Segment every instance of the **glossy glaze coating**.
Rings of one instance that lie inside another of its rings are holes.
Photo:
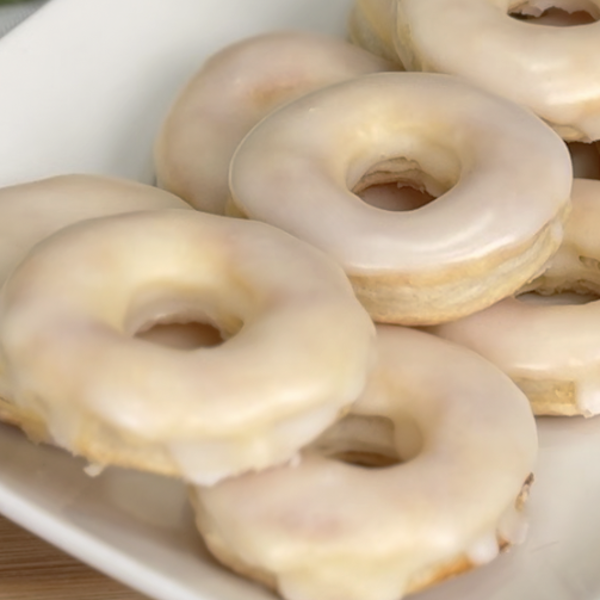
[[[264,119],[240,144],[231,165],[231,213],[268,222],[312,243],[338,260],[353,282],[359,296],[375,320],[407,324],[431,324],[468,314],[511,294],[535,274],[558,247],[569,200],[572,173],[569,155],[561,138],[528,111],[451,76],[418,73],[385,73],[367,75],[320,90],[289,104]],[[428,191],[436,200],[416,210],[393,212],[369,206],[354,193],[368,184],[404,180]]]
[[[370,27],[374,37],[387,49],[391,40],[396,53],[407,70],[448,73],[460,76],[482,87],[528,107],[550,124],[567,140],[591,141],[600,139],[600,24],[597,20],[600,15],[600,2],[593,0],[380,0],[373,2],[359,0],[356,10],[364,27]],[[553,15],[545,16],[536,23],[511,18],[511,13],[539,16],[550,7],[577,14],[573,19]],[[577,18],[583,10],[591,15],[590,20]]]
[[[453,571],[450,565],[472,566],[490,561],[498,554],[498,540],[517,543],[524,533],[514,504],[534,465],[537,449],[536,427],[526,398],[505,375],[471,351],[418,331],[390,326],[378,327],[379,362],[365,391],[350,413],[359,425],[304,450],[298,464],[226,481],[210,489],[196,488],[193,493],[199,527],[213,553],[227,564],[274,587],[288,600],[394,600]],[[369,438],[375,452],[392,452],[403,462],[382,468],[365,468],[333,459],[340,450],[363,452]]]
[[[134,213],[78,223],[38,245],[5,282],[0,299],[0,384],[7,393],[6,399],[32,421],[44,421],[50,440],[99,464],[116,464],[178,475],[206,484],[232,474],[285,462],[336,419],[362,391],[371,361],[374,326],[354,296],[344,272],[321,252],[268,225],[183,210],[167,210]],[[203,321],[217,326],[225,340],[221,345],[187,351],[160,346],[133,336],[153,323]]]

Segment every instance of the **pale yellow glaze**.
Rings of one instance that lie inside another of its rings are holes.
[[[130,464],[129,458],[105,457],[107,450],[115,452],[121,442],[137,457],[148,447],[168,454],[186,479],[207,484],[232,474],[285,462],[333,421],[361,393],[372,356],[374,326],[354,296],[344,272],[321,252],[268,225],[182,210],[162,210],[80,222],[37,245],[6,282],[0,298],[0,386],[11,393],[5,398],[22,410],[45,420],[54,442],[99,463]],[[226,340],[222,345],[186,351],[160,346],[132,336],[152,323],[198,320],[215,324]],[[108,448],[91,456],[87,451],[91,440],[81,440],[82,431],[104,430]],[[138,468],[153,468],[142,462]]]
[[[159,185],[174,192],[201,210],[223,215],[228,195],[228,168],[235,149],[241,140],[260,119],[279,106],[316,89],[366,73],[397,69],[390,63],[342,40],[314,33],[290,31],[264,34],[232,44],[209,58],[175,101],[160,131],[155,148],[155,161]]]
[[[364,468],[334,460],[316,445],[302,452],[299,464],[228,480],[210,488],[194,489],[198,525],[210,548],[240,569],[273,583],[286,600],[397,600],[427,574],[465,555],[475,564],[486,563],[498,554],[498,537],[515,543],[522,534],[514,504],[534,465],[537,450],[536,427],[527,399],[505,375],[471,351],[418,331],[390,326],[378,327],[379,363],[364,393],[352,410],[352,416],[365,419],[367,429],[375,416],[394,425],[390,434],[384,426],[380,435],[348,435],[346,450],[364,450],[364,438],[372,437],[379,446],[388,445],[390,436],[396,452],[405,462],[384,468]]]
[[[430,328],[436,334],[469,347],[493,362],[519,383],[528,394],[538,414],[582,414],[589,416],[600,413],[600,299],[580,304],[565,304],[533,303],[511,297],[485,310],[452,323]],[[552,258],[543,274],[525,288],[544,294],[566,291],[600,294],[600,182],[575,178],[573,189],[573,209],[566,226],[565,238],[557,254]]]

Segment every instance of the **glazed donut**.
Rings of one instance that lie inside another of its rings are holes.
[[[5,284],[0,299],[0,374],[8,403],[46,423],[49,440],[101,466],[113,464],[179,476],[197,483],[210,484],[226,476],[285,462],[335,420],[362,391],[373,352],[374,325],[356,299],[342,270],[323,253],[268,225],[182,210],[157,210],[79,222],[40,243],[14,271]],[[220,346],[184,351],[154,344],[133,336],[150,323],[198,321],[213,323],[225,340]]]
[[[81,220],[133,211],[173,208],[192,209],[184,201],[171,194],[140,183],[107,177],[90,175],[64,175],[19,185],[0,188],[0,288],[10,273],[36,244],[60,229]],[[32,438],[44,439],[44,430],[34,417],[30,418],[2,399],[8,393],[2,387],[1,365],[0,367],[0,420],[27,427]]]
[[[597,234],[600,229],[600,181],[576,179],[573,186],[573,210],[566,226],[565,239],[557,254],[552,258],[546,272],[523,289],[546,295],[565,291],[594,295],[595,300],[587,303],[566,305],[528,302],[518,298],[507,299],[483,311],[455,322],[431,328],[431,332],[464,345],[476,351],[497,365],[517,383],[529,398],[535,413],[539,415],[581,415],[590,416],[600,413],[600,343],[597,333],[600,322],[600,241]]]
[[[549,24],[532,25],[509,15],[515,12],[536,15],[551,7],[570,11],[588,11],[597,19],[600,15],[600,0],[461,0],[388,0],[395,12],[395,21],[389,21],[394,31],[396,50],[402,63],[409,70],[447,73],[460,76],[482,87],[528,107],[553,127],[567,141],[591,141],[600,139],[600,21],[569,27],[556,27]]]
[[[363,395],[353,407],[341,435],[329,433],[302,452],[299,464],[227,480],[212,488],[193,488],[192,495],[199,529],[212,553],[229,567],[277,589],[286,600],[330,599],[361,600],[394,600],[449,575],[492,560],[501,546],[522,541],[527,529],[521,511],[537,451],[536,426],[526,398],[504,374],[471,351],[419,331],[391,326],[378,326],[379,363]],[[386,468],[369,469],[356,465],[388,464]],[[380,455],[381,461],[372,461],[372,455]]]
[[[394,69],[391,64],[348,43],[328,36],[305,32],[279,32],[256,36],[229,46],[208,59],[201,69],[182,92],[172,107],[160,131],[155,148],[155,161],[158,185],[180,196],[198,209],[223,215],[228,195],[228,167],[235,149],[246,134],[262,117],[279,106],[316,89],[366,73]]]
[[[411,325],[440,323],[476,311],[512,293],[535,275],[560,244],[572,180],[570,159],[565,145],[555,133],[526,110],[450,76],[418,73],[380,73],[361,77],[311,93],[269,115],[251,131],[238,148],[231,164],[229,213],[269,222],[328,252],[342,264],[353,283],[357,295],[376,321]],[[440,198],[415,210],[393,212],[368,205],[355,195],[370,185],[392,181],[409,182]]]

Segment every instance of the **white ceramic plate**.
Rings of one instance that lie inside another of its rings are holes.
[[[81,171],[114,174],[151,182],[150,148],[155,131],[174,93],[207,54],[239,37],[277,28],[311,29],[343,34],[350,0],[68,0],[54,0],[0,42],[0,185],[58,173]],[[114,469],[92,479],[83,472],[84,463],[52,448],[32,446],[18,431],[0,425],[0,512],[22,525],[110,575],[158,600],[263,600],[273,597],[267,592],[223,570],[208,558],[196,534],[183,487],[171,480]],[[600,418],[594,421],[547,419],[540,423],[541,455],[530,505],[531,533],[527,543],[489,565],[419,595],[420,600],[599,600],[600,596],[600,440]]]

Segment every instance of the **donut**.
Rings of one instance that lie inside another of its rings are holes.
[[[340,262],[354,285],[355,291],[375,321],[414,325],[435,324],[477,311],[514,292],[534,276],[557,249],[562,238],[562,223],[568,210],[572,173],[568,151],[560,138],[529,111],[450,76],[419,73],[382,73],[366,75],[319,90],[284,106],[261,121],[240,144],[231,163],[228,214],[269,222],[324,250]],[[438,199],[412,211],[383,210],[365,203],[355,195],[369,186],[393,181],[407,183],[428,192]]]
[[[521,542],[526,532],[526,521],[521,510],[529,486],[537,450],[536,427],[527,399],[503,373],[473,352],[420,331],[389,325],[378,326],[378,363],[363,394],[346,417],[302,452],[299,463],[226,480],[211,488],[194,487],[190,490],[198,528],[211,552],[228,567],[276,589],[286,599],[397,600],[406,593],[420,589],[447,576],[494,559],[502,545]]]
[[[96,465],[119,465],[178,477],[207,485],[229,475],[286,461],[333,422],[362,391],[372,360],[375,326],[353,294],[349,282],[338,265],[321,252],[268,225],[184,210],[173,209],[132,213],[80,222],[64,229],[37,245],[5,282],[0,299],[0,385],[7,403],[34,421],[35,437],[44,426],[47,439]],[[218,328],[225,342],[212,347],[183,350],[154,344],[134,336],[150,324],[191,321],[208,322]]]
[[[600,14],[600,2],[596,0],[530,0],[526,2],[518,0],[389,0],[387,10],[395,12],[395,19],[387,21],[394,37],[396,52],[407,70],[446,73],[463,77],[473,83],[529,108],[548,123],[567,141],[592,141],[600,139],[600,22],[594,22]],[[588,19],[571,18],[572,26],[556,27],[561,19],[551,15],[534,26],[531,21],[511,17],[511,12],[537,16],[550,7],[572,11],[589,11]]]
[[[252,37],[229,46],[210,57],[177,98],[160,129],[155,148],[155,163],[158,184],[183,198],[199,210],[223,215],[228,195],[228,166],[236,147],[248,131],[265,115],[279,106],[313,90],[366,73],[394,69],[391,64],[357,47],[336,38],[308,32],[276,32]]]
[[[81,220],[133,211],[173,208],[192,209],[184,201],[171,194],[143,184],[122,179],[93,175],[74,174],[53,177],[27,183],[0,188],[0,288],[10,273],[37,243],[64,227]],[[0,375],[0,420],[21,426],[25,420],[32,438],[41,439],[45,437],[44,428],[39,426],[35,418],[30,419],[3,400],[5,393]]]
[[[526,302],[527,296],[506,299],[487,309],[457,321],[430,328],[429,332],[469,347],[494,363],[510,376],[528,396],[534,412],[539,415],[579,415],[590,416],[600,413],[600,342],[596,332],[600,322],[600,244],[598,233],[600,226],[600,181],[575,179],[573,187],[573,210],[567,223],[563,243],[543,274],[522,290],[545,295],[566,292],[585,294],[584,303],[552,304],[545,302]]]

